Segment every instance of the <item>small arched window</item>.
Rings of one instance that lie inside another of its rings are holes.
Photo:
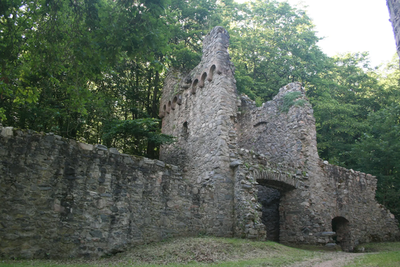
[[[205,71],[202,75],[199,85],[199,87],[203,88],[205,84],[205,80],[207,76],[207,74]]]
[[[195,79],[192,84],[192,88],[191,93],[194,94],[196,93],[196,91],[198,83],[198,79]]]
[[[173,99],[171,107],[172,110],[175,110],[176,105],[178,101],[178,97],[176,95]]]
[[[216,65],[212,65],[209,71],[208,80],[208,81],[212,81],[215,69],[216,69]]]
[[[171,107],[171,101],[169,101],[167,106],[166,111],[168,113],[170,113]]]

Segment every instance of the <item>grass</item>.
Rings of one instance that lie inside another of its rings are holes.
[[[390,252],[383,252],[375,254],[369,254],[364,256],[364,257],[353,260],[356,262],[345,266],[348,267],[370,267],[368,266],[375,267],[396,267],[400,266],[400,251],[392,251]]]
[[[57,267],[62,266],[74,267],[99,266],[143,266],[147,267],[156,266],[178,267],[179,266],[222,266],[244,267],[251,266],[297,266],[302,263],[303,267],[305,261],[314,262],[321,262],[338,256],[334,251],[326,252],[321,247],[309,246],[303,246],[301,248],[294,248],[271,242],[260,242],[241,239],[206,237],[199,237],[195,238],[177,238],[162,242],[133,247],[129,251],[106,258],[94,260],[72,259],[74,260],[0,260],[0,267],[41,266],[48,267],[53,266]],[[368,253],[355,259],[348,267],[371,266],[400,266],[400,243],[379,243],[362,245],[366,251],[372,251],[372,253]]]
[[[134,247],[123,253],[107,258],[96,260],[6,260],[0,261],[0,267],[11,266],[88,266],[144,266],[148,267],[153,266],[209,266],[207,265],[217,266],[286,266],[305,259],[314,257],[316,252],[309,251],[292,248],[271,242],[260,242],[241,239],[206,237],[200,237],[196,238],[179,238],[152,244]]]
[[[346,267],[366,267],[370,266],[377,267],[396,267],[400,266],[400,242],[385,242],[381,243],[371,243],[360,245],[357,249],[363,248],[364,252],[370,253],[362,257],[354,260],[353,264],[346,265]]]

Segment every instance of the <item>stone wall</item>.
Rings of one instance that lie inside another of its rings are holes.
[[[183,177],[178,167],[166,164],[161,161],[121,154],[115,149],[108,149],[100,144],[96,146],[79,143],[50,134],[45,135],[30,131],[14,131],[8,127],[0,127],[0,257],[42,258],[73,257],[95,257],[124,250],[129,245],[141,244],[161,240],[167,237],[193,235],[199,227],[195,220],[198,215],[196,195],[192,194],[193,188]]]
[[[398,0],[387,0],[387,5],[389,10],[390,20],[392,24],[394,33],[397,51],[397,52],[400,58],[400,1]]]
[[[300,84],[294,83],[281,88],[277,96],[271,101],[264,103],[262,107],[256,107],[252,101],[246,97],[242,97],[241,114],[238,121],[239,144],[242,148],[240,169],[247,169],[251,179],[261,186],[277,189],[281,193],[279,206],[280,228],[279,241],[285,243],[329,244],[333,242],[336,237],[331,234],[335,218],[343,218],[347,223],[346,240],[341,241],[342,249],[351,251],[358,243],[374,241],[394,240],[400,236],[396,221],[391,213],[375,201],[376,180],[373,176],[331,165],[319,158],[317,151],[315,121],[312,108],[308,101],[304,91]],[[269,190],[262,189],[257,193],[261,202],[276,195]],[[254,184],[250,190],[255,191]],[[262,220],[267,220],[263,214]],[[266,205],[263,209],[265,214]]]

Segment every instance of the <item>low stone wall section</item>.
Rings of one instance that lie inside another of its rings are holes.
[[[323,170],[326,174],[326,188],[331,191],[331,199],[335,200],[334,210],[332,212],[332,217],[344,217],[350,221],[349,226],[353,244],[357,245],[360,243],[374,242],[399,240],[399,236],[398,223],[393,214],[382,205],[375,200],[375,194],[377,183],[376,177],[358,171],[350,170],[324,162],[323,166]]]
[[[159,241],[170,237],[192,235],[200,232],[201,226],[196,217],[196,209],[191,209],[197,196],[193,194],[191,186],[184,180],[178,167],[166,164],[161,161],[121,154],[115,149],[97,145],[83,144],[51,134],[42,134],[31,131],[15,131],[10,127],[0,127],[0,258],[39,258],[96,257],[122,251],[129,245],[142,244],[154,241]]]

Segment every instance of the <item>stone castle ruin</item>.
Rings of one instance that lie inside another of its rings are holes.
[[[161,160],[182,167],[185,175],[193,186],[197,201],[196,207],[199,211],[199,220],[209,234],[261,239],[265,238],[286,243],[328,244],[338,242],[344,250],[351,251],[358,243],[379,240],[392,240],[399,234],[394,216],[375,201],[376,178],[370,175],[328,164],[320,159],[317,152],[315,121],[312,108],[307,99],[304,90],[298,82],[282,87],[276,97],[259,108],[246,96],[239,97],[236,92],[234,69],[228,54],[229,34],[221,27],[215,27],[204,41],[202,62],[189,73],[171,72],[166,79],[161,104],[160,115],[163,119],[163,133],[177,136],[177,142],[162,148]]]
[[[375,200],[376,178],[370,175],[332,165],[319,159],[317,152],[315,122],[312,109],[300,84],[292,83],[282,88],[274,99],[258,107],[247,96],[237,96],[233,67],[228,54],[229,34],[221,27],[216,27],[204,39],[202,61],[190,72],[171,71],[166,78],[160,108],[163,133],[177,136],[177,142],[162,147],[159,161],[119,153],[115,148],[80,143],[52,134],[42,134],[31,131],[14,130],[10,127],[0,127],[0,257],[37,258],[96,257],[123,251],[129,246],[157,241],[172,237],[205,234],[224,237],[239,237],[260,240],[272,240],[287,244],[315,244],[333,246],[340,245],[344,251],[352,251],[355,246],[363,242],[397,240],[399,236],[397,222],[392,214]]]

